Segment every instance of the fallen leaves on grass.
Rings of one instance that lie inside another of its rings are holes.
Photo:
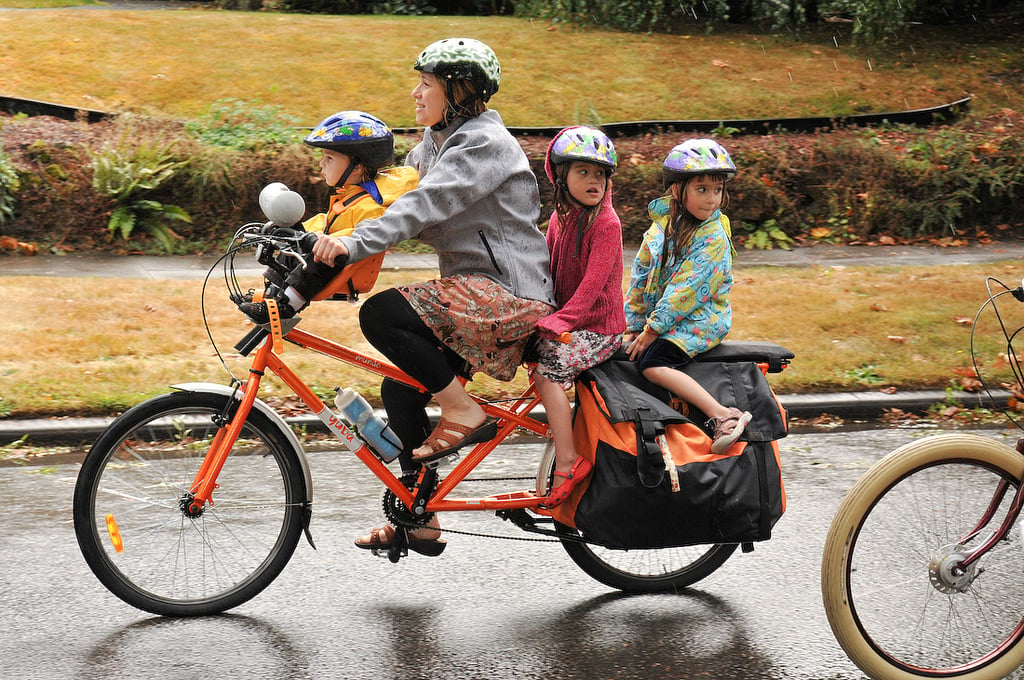
[[[6,251],[20,253],[26,255],[36,255],[38,252],[38,246],[34,243],[20,241],[8,236],[0,236],[0,251]]]

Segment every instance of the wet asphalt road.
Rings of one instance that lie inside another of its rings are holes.
[[[135,610],[108,593],[90,573],[74,542],[70,504],[78,464],[0,467],[0,487],[8,508],[0,538],[0,650],[6,678],[48,678],[271,678],[596,679],[600,678],[839,679],[863,677],[841,651],[828,628],[819,593],[819,559],[831,515],[846,489],[881,455],[925,433],[917,429],[792,435],[781,442],[789,506],[771,541],[758,545],[754,554],[737,554],[693,590],[681,595],[620,596],[583,574],[558,545],[449,534],[447,551],[440,558],[410,557],[395,565],[353,547],[350,542],[379,518],[379,486],[359,464],[330,452],[310,454],[316,502],[312,527],[319,550],[302,543],[280,578],[257,598],[224,616],[201,619],[163,619]],[[541,449],[534,443],[500,448],[493,457],[494,472],[531,474]],[[489,514],[445,518],[447,528],[517,537],[525,536]],[[987,430],[993,438],[1014,435]]]

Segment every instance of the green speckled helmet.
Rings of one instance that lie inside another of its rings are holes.
[[[419,55],[413,67],[419,71],[432,74],[447,81],[456,80],[468,80],[472,82],[481,100],[485,102],[499,89],[501,71],[499,62],[493,50],[485,44],[477,40],[468,38],[447,38],[431,44]]]

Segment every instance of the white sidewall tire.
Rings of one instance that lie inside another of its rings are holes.
[[[1020,479],[1024,476],[1024,456],[1002,443],[982,436],[956,433],[933,436],[906,445],[890,453],[877,463],[851,488],[835,513],[826,539],[821,569],[821,578],[823,602],[833,633],[843,649],[859,668],[873,678],[888,680],[915,680],[925,676],[909,673],[895,668],[872,648],[861,634],[853,615],[847,596],[846,574],[851,542],[865,515],[881,494],[906,473],[927,464],[947,460],[973,460],[991,465]],[[977,671],[954,676],[959,680],[992,680],[1005,677],[1024,663],[1024,637],[997,661]]]

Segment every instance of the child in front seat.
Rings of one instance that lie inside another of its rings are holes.
[[[394,139],[390,128],[379,119],[361,111],[343,111],[326,118],[303,140],[307,145],[322,149],[321,173],[328,185],[335,188],[327,212],[316,215],[302,225],[309,232],[317,232],[336,237],[350,235],[360,221],[378,217],[400,196],[417,186],[419,175],[413,167],[405,166],[380,170],[392,162],[394,155]],[[345,266],[328,266],[309,256],[306,269],[297,266],[279,286],[268,287],[267,294],[272,295],[277,302],[281,318],[291,318],[310,303]],[[259,324],[267,323],[269,319],[266,302],[248,299],[237,305],[251,320]]]
[[[582,371],[610,358],[621,345],[625,324],[622,289],[623,267],[621,224],[612,206],[610,178],[616,167],[616,154],[611,140],[599,130],[577,125],[560,131],[549,145],[545,165],[546,172],[555,187],[554,205],[546,237],[550,252],[557,310],[536,323],[538,364],[533,373],[534,382],[544,405],[555,448],[554,478],[545,503],[546,507],[553,508],[564,502],[572,490],[592,470],[592,463],[576,453],[573,441],[571,408],[565,391]],[[567,332],[572,338],[558,339]]]
[[[720,210],[728,201],[726,183],[737,171],[726,149],[711,139],[696,139],[679,144],[671,150],[662,166],[668,194],[651,202],[648,208],[653,222],[645,234],[631,269],[631,278],[625,305],[628,351],[646,380],[665,388],[706,415],[712,435],[711,453],[721,454],[738,439],[751,419],[751,413],[724,406],[681,369],[697,355],[719,344],[731,328],[731,309],[727,295],[733,283],[731,234],[728,219]]]

